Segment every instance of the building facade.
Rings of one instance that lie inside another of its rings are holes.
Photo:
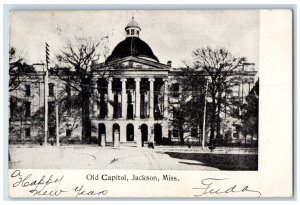
[[[172,62],[161,63],[155,55],[149,45],[140,39],[141,28],[133,18],[125,28],[126,38],[117,45],[105,62],[99,64],[98,68],[122,66],[122,72],[111,77],[103,78],[102,73],[94,72],[92,83],[93,87],[93,96],[97,96],[97,100],[90,99],[90,108],[91,138],[100,145],[131,143],[143,147],[145,143],[152,142],[158,144],[180,141],[178,132],[173,129],[171,121],[173,117],[171,106],[175,107],[180,97],[181,87],[177,80],[181,70],[172,67]],[[46,107],[49,119],[47,130],[49,139],[64,141],[77,140],[82,141],[82,131],[80,114],[76,113],[76,109],[63,112],[60,105],[56,103],[59,96],[71,96],[77,93],[67,83],[62,81],[50,73],[46,82],[45,77],[45,72],[35,72],[22,77],[22,82],[17,88],[10,92],[10,140],[16,142],[24,142],[43,141],[45,127],[43,123],[45,114],[45,95],[48,102]],[[247,68],[241,72],[245,78],[237,85],[235,95],[243,101],[253,86],[256,73],[253,64],[249,64]],[[201,133],[192,134],[191,130],[183,134],[191,141],[199,141]],[[235,135],[233,127],[231,140],[239,141],[241,137]],[[44,87],[45,82],[49,84]]]

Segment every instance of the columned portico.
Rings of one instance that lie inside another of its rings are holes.
[[[101,136],[105,132],[106,145],[110,146],[112,143],[117,147],[119,142],[123,143],[134,143],[138,147],[144,146],[144,143],[160,143],[168,137],[168,97],[169,89],[168,74],[170,66],[160,63],[158,59],[153,53],[151,49],[146,43],[139,39],[139,32],[141,31],[134,22],[134,25],[129,24],[126,28],[126,38],[123,43],[117,45],[112,54],[107,58],[106,63],[113,64],[116,59],[119,64],[124,64],[121,76],[120,74],[105,80],[102,84],[98,84],[97,95],[101,96],[102,103],[93,108],[93,110],[103,107],[103,113],[102,117],[97,117],[93,119],[93,135],[98,137],[101,141]],[[134,51],[136,56],[131,56]],[[99,134],[96,134],[96,129]],[[95,80],[99,83],[101,81]]]

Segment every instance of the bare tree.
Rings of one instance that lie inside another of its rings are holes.
[[[226,102],[226,98],[224,98],[225,92],[229,90],[238,83],[241,79],[239,75],[239,71],[242,71],[246,62],[246,57],[235,57],[227,50],[222,48],[216,49],[212,49],[209,47],[196,49],[193,53],[193,63],[192,68],[197,71],[197,70],[204,71],[209,81],[208,92],[211,99],[209,116],[210,120],[209,124],[210,128],[210,145],[215,137],[215,131],[217,134],[217,138],[221,137],[220,131],[221,123],[220,114],[223,106]]]
[[[181,68],[180,77],[179,75],[176,79],[178,83],[182,87],[179,93],[174,92],[174,88],[170,87],[173,92],[170,92],[170,97],[177,97],[176,103],[170,103],[169,109],[173,114],[173,118],[171,119],[171,123],[174,128],[179,131],[180,135],[180,141],[183,145],[185,138],[184,140],[183,133],[186,132],[191,132],[192,128],[197,130],[197,136],[192,137],[198,137],[200,142],[200,127],[203,122],[204,95],[205,89],[205,79],[203,75],[203,72],[195,71],[195,69],[188,67],[185,68]]]
[[[84,39],[76,38],[75,43],[68,42],[63,50],[56,56],[57,60],[56,66],[50,69],[50,73],[54,74],[61,80],[68,84],[74,90],[78,93],[78,102],[75,102],[80,104],[81,111],[82,127],[82,139],[86,142],[90,142],[91,129],[91,125],[89,117],[90,115],[90,99],[99,100],[99,96],[95,96],[94,90],[98,88],[92,81],[95,74],[99,77],[97,78],[107,79],[114,76],[120,72],[121,70],[119,66],[111,66],[100,64],[101,57],[107,57],[107,54],[109,51],[105,43],[107,40],[108,36],[101,38],[100,42],[93,42],[88,39]]]
[[[17,89],[28,73],[32,73],[36,72],[33,66],[28,65],[24,60],[25,59],[21,56],[23,55],[13,47],[11,47],[9,51],[9,73],[10,77],[9,82],[9,91],[13,91],[13,90]]]
[[[247,134],[251,134],[251,146],[252,144],[254,135],[258,135],[258,125],[259,105],[259,80],[257,80],[254,86],[251,90],[246,98],[246,102],[243,106],[245,111],[242,116],[242,132],[243,132],[245,136],[245,141],[246,139]]]

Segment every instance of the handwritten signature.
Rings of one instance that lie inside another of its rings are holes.
[[[254,190],[249,188],[249,185],[243,186],[239,186],[235,184],[224,188],[224,185],[221,189],[220,185],[220,183],[218,187],[218,182],[220,182],[228,179],[226,178],[206,178],[201,181],[201,187],[197,187],[192,189],[199,191],[197,190],[201,191],[193,196],[198,197],[200,197],[206,195],[219,195],[223,194],[236,193],[251,192],[257,195],[257,197],[260,197],[261,196],[261,192],[257,190]]]
[[[11,178],[12,178],[17,181],[15,181],[12,185],[14,187],[19,187],[30,188],[29,193],[31,193],[33,197],[34,196],[46,196],[55,197],[59,196],[63,193],[70,192],[74,192],[74,196],[76,197],[81,196],[95,196],[106,195],[108,192],[108,190],[95,191],[93,190],[85,190],[84,185],[80,185],[68,190],[59,188],[60,185],[64,178],[64,174],[58,177],[54,177],[53,175],[48,176],[44,175],[38,179],[34,179],[32,175],[33,174],[29,174],[24,176],[23,175],[20,170],[16,170],[11,174]]]

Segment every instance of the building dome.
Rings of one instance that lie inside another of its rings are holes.
[[[126,57],[131,56],[148,58],[156,61],[159,62],[158,58],[153,54],[152,50],[147,43],[146,43],[139,38],[137,37],[128,37],[123,41],[121,42],[116,46],[112,52],[112,54],[107,58],[106,62],[109,62],[117,59]]]
[[[138,24],[134,19],[134,17],[132,17],[132,19],[127,25],[125,28],[126,34],[126,39],[118,44],[113,50],[111,55],[107,58],[106,62],[109,62],[118,59],[126,57],[131,56],[146,58],[159,62],[158,58],[153,54],[152,50],[147,43],[146,43],[139,38],[139,36],[141,29]]]

